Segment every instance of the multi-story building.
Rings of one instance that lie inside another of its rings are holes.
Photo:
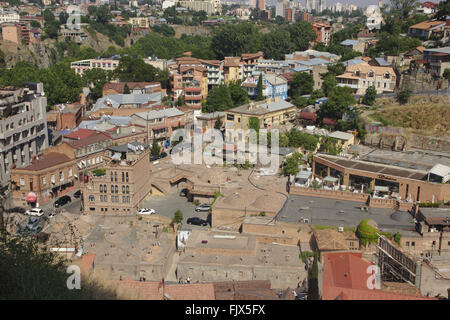
[[[328,24],[316,22],[312,23],[312,25],[313,31],[315,31],[317,35],[316,42],[320,42],[326,44],[324,45],[328,45],[330,40],[331,30],[331,26]]]
[[[254,102],[253,101],[248,104],[233,108],[226,111],[226,121],[225,128],[226,130],[241,129],[245,130],[249,129],[249,120],[254,117],[258,119],[260,124],[260,127],[270,129],[272,126],[281,124],[284,122],[295,119],[296,109],[295,105],[277,98],[273,99],[269,98],[266,101]],[[225,136],[230,137],[227,131]]]
[[[263,59],[263,54],[262,52],[259,52],[255,53],[242,53],[241,57],[241,61],[243,65],[243,74],[244,78],[251,76],[256,69],[258,62],[258,60]]]
[[[110,146],[107,151],[102,168],[98,170],[90,172],[86,183],[81,183],[81,190],[83,194],[84,208],[85,213],[90,214],[103,214],[107,215],[130,214],[135,214],[139,204],[148,194],[151,189],[151,184],[150,175],[151,171],[150,158],[150,151],[147,145],[135,142],[125,144],[116,146]]]
[[[444,48],[425,49],[423,53],[423,59],[428,62],[431,73],[436,74],[434,75],[442,76],[446,68],[450,69],[450,47],[442,47]]]
[[[177,59],[177,63],[171,75],[172,89],[174,94],[172,98],[176,101],[180,96],[184,95],[185,104],[193,108],[201,109],[201,105],[202,99],[206,99],[208,91],[208,83],[207,68],[204,67],[199,59],[188,57],[182,57]]]
[[[262,80],[263,90],[263,96],[271,98],[278,98],[282,100],[286,100],[287,96],[287,81],[284,77],[271,73],[263,74]],[[253,99],[257,97],[257,87],[259,76],[255,75],[247,78],[242,84],[242,85],[247,91],[249,97]]]
[[[18,23],[20,20],[20,16],[17,12],[13,11],[5,11],[1,10],[0,13],[0,24],[7,23]]]
[[[221,12],[221,1],[219,0],[184,0],[182,1],[177,1],[176,3],[183,7],[187,8],[193,11],[204,11],[210,16]]]
[[[408,28],[408,36],[412,37],[416,37],[424,40],[428,40],[432,36],[437,39],[441,39],[446,37],[446,21],[425,21],[420,23],[413,25]]]
[[[128,86],[129,92],[131,94],[149,94],[161,91],[161,84],[158,82],[110,82],[105,84],[103,88],[102,95],[104,97],[108,95],[124,94],[125,85]]]
[[[240,59],[239,57],[225,57],[223,65],[224,79],[225,84],[229,84],[231,82],[235,81],[242,80],[244,73],[243,68],[243,64]]]
[[[176,108],[167,108],[169,109],[153,110],[134,114],[131,118],[134,123],[141,126],[145,126],[148,133],[148,140],[150,145],[156,139],[160,145],[160,146],[164,148],[170,138],[173,131],[178,128],[184,128],[186,119],[184,113]]]
[[[0,89],[0,183],[3,185],[9,182],[10,174],[10,169],[14,165],[18,168],[28,166],[32,158],[48,147],[48,133],[46,119],[46,110],[47,100],[44,94],[43,83],[26,83],[23,88],[18,89],[12,88],[6,88]]]
[[[207,78],[208,88],[212,87],[214,85],[218,85],[224,82],[224,78],[222,62],[218,60],[199,60],[202,64],[207,70]]]
[[[347,86],[353,89],[356,94],[364,94],[369,86],[375,86],[377,93],[390,92],[394,91],[396,84],[396,75],[394,69],[390,67],[372,66],[365,62],[353,65],[347,65],[345,73],[336,77],[339,86]]]
[[[24,23],[22,24],[7,24],[2,27],[2,34],[3,40],[6,40],[19,44],[23,43],[27,45],[30,43],[30,30],[28,24]]]
[[[77,128],[81,121],[83,114],[83,107],[79,104],[62,104],[57,106],[52,110],[47,113],[47,125],[53,129],[57,131],[66,130],[71,130]]]
[[[257,8],[262,11],[266,9],[265,6],[265,0],[257,0]]]
[[[56,197],[61,194],[64,190],[74,187],[78,185],[76,162],[75,158],[59,152],[52,151],[38,156],[33,159],[31,164],[25,167],[11,169],[11,181],[14,186],[12,192],[13,201],[18,204],[23,204],[26,202],[33,204],[45,202],[52,198]]]
[[[145,28],[145,29],[149,28],[149,21],[147,17],[133,17],[129,19],[128,23],[132,25],[133,28]]]
[[[71,69],[73,69],[77,74],[82,75],[86,70],[90,70],[96,68],[98,68],[107,71],[112,71],[116,69],[118,67],[119,63],[120,57],[114,57],[106,59],[108,58],[91,59],[76,61],[71,63]]]

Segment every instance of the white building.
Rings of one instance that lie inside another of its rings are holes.
[[[17,23],[20,21],[20,17],[18,13],[14,11],[2,11],[4,10],[0,11],[0,24],[7,23]]]

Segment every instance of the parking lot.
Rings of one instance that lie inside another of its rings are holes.
[[[173,218],[175,211],[180,210],[183,215],[183,219],[182,223],[186,226],[186,220],[191,217],[199,217],[202,219],[207,220],[208,212],[195,212],[195,206],[192,202],[188,202],[186,197],[179,196],[179,190],[169,195],[163,196],[152,196],[147,200],[145,200],[141,203],[140,207],[155,209],[158,214],[166,217]],[[192,226],[194,228],[198,226]]]

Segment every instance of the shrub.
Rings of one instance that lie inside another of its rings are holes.
[[[397,98],[398,102],[402,104],[406,104],[408,101],[411,95],[411,90],[407,89],[406,90],[402,90],[402,91],[398,93]]]
[[[174,216],[172,220],[173,223],[180,223],[183,219],[183,215],[181,211],[179,210],[177,210],[174,214]]]

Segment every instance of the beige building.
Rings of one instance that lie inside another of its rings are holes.
[[[90,172],[86,183],[81,186],[83,196],[85,213],[92,214],[105,214],[109,215],[126,214],[135,214],[139,204],[151,190],[150,175],[150,152],[147,146],[137,142],[130,143],[117,146],[112,146],[108,148],[108,153],[104,158],[104,167]]]
[[[149,28],[149,22],[147,17],[134,17],[129,19],[128,23],[132,25],[133,28]]]
[[[273,243],[265,243],[259,242],[256,236],[236,233],[213,232],[200,230],[193,230],[186,241],[184,250],[179,259],[177,267],[177,277],[184,279],[189,278],[193,281],[221,281],[270,280],[272,287],[278,289],[297,288],[306,277],[305,265],[299,257],[300,251],[298,246]]]
[[[264,101],[256,102],[251,102],[248,104],[233,108],[226,111],[226,119],[225,128],[226,130],[235,129],[241,129],[245,130],[249,129],[249,119],[253,117],[257,118],[260,124],[260,128],[265,128],[270,129],[272,126],[281,124],[295,119],[296,109],[295,105],[283,100],[269,98]],[[231,133],[226,133],[226,137],[231,139]]]
[[[346,70],[343,75],[336,76],[339,86],[347,86],[353,89],[355,94],[362,95],[364,94],[369,86],[375,86],[377,93],[393,92],[396,86],[396,75],[394,69],[391,67],[371,66],[366,62],[358,64],[347,66]]]
[[[188,0],[186,1],[177,1],[177,4],[180,4],[181,7],[184,7],[189,9],[193,11],[204,11],[210,16],[221,12],[221,1],[219,0]]]

